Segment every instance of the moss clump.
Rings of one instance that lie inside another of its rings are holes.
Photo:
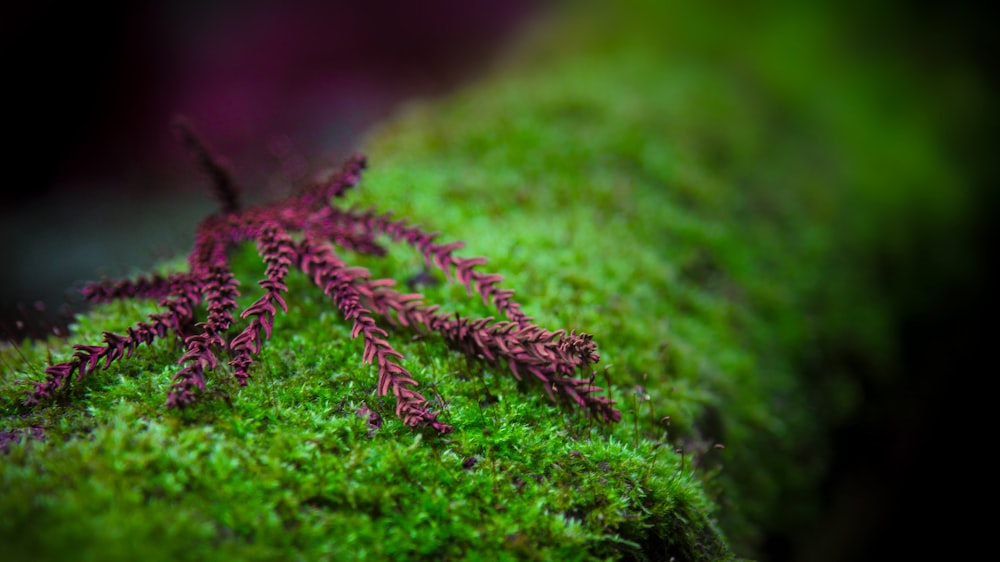
[[[280,317],[252,384],[242,389],[229,381],[214,384],[208,401],[182,413],[163,409],[163,393],[175,368],[169,360],[177,351],[175,342],[159,342],[111,370],[95,372],[56,405],[5,421],[12,426],[44,426],[46,440],[12,444],[3,464],[2,524],[6,559],[61,559],[81,555],[95,559],[318,558],[384,559],[390,557],[596,559],[664,552],[697,558],[726,557],[727,548],[709,516],[712,511],[690,467],[643,438],[636,447],[629,432],[592,424],[572,411],[560,412],[536,389],[527,393],[507,374],[488,371],[429,339],[402,344],[407,364],[436,393],[450,397],[442,409],[456,429],[448,437],[414,432],[393,418],[392,406],[374,398],[372,372],[361,365],[348,327],[302,274],[290,276],[289,313]],[[102,330],[119,330],[155,309],[147,304],[113,303],[79,319],[73,333],[84,341],[98,337]],[[22,346],[23,358],[6,348],[4,360],[28,368],[48,361],[44,344]],[[15,412],[21,386],[14,371],[4,378],[4,409]],[[239,257],[237,272],[253,277],[256,255],[249,251]],[[375,430],[359,412],[366,407],[380,414],[385,425]],[[240,300],[249,302],[256,296],[249,290]]]

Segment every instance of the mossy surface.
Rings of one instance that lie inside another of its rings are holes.
[[[393,402],[374,396],[374,369],[361,365],[361,346],[329,300],[300,273],[289,274],[288,304],[244,389],[220,373],[202,404],[182,412],[165,410],[164,396],[182,349],[166,340],[89,377],[57,402],[29,412],[19,407],[27,379],[38,380],[45,364],[71,355],[70,343],[98,342],[103,330],[120,331],[157,309],[151,303],[112,303],[78,318],[70,341],[54,339],[1,349],[3,429],[26,436],[1,457],[0,549],[4,559],[479,559],[721,559],[754,554],[761,535],[812,515],[811,492],[826,463],[825,427],[853,410],[857,386],[834,355],[851,352],[867,363],[892,363],[894,350],[884,336],[892,311],[856,262],[870,260],[907,229],[885,219],[915,216],[946,222],[962,201],[931,187],[950,180],[949,171],[925,132],[867,125],[869,88],[882,93],[877,79],[829,64],[854,106],[817,111],[810,87],[815,74],[770,64],[767,41],[758,41],[743,65],[721,65],[687,32],[649,34],[632,11],[592,20],[566,18],[524,44],[484,80],[447,99],[414,105],[372,132],[361,145],[372,167],[345,202],[387,210],[466,245],[461,256],[485,255],[529,315],[545,329],[572,328],[593,334],[601,356],[598,379],[625,412],[622,422],[609,427],[552,404],[539,387],[451,352],[439,340],[394,331],[392,342],[454,432],[446,436],[410,431],[393,416]],[[402,283],[421,270],[421,256],[394,245],[386,259],[351,256],[347,260]],[[492,313],[457,285],[421,287],[429,302],[475,317]],[[253,299],[263,268],[250,247],[237,258],[243,306]],[[810,24],[826,32],[821,13],[753,28],[763,39]],[[822,58],[827,35],[806,35],[800,47]],[[373,430],[357,412],[365,406],[380,413],[385,424]],[[26,438],[30,427],[42,427],[43,441]],[[181,260],[163,264],[163,272],[184,267]]]

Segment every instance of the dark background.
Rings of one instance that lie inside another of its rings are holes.
[[[168,128],[177,111],[189,115],[212,147],[227,157],[252,198],[263,198],[319,166],[337,164],[365,129],[410,99],[445,93],[477,75],[524,20],[545,3],[530,0],[477,2],[445,0],[428,7],[416,2],[307,2],[282,4],[215,0],[208,2],[15,3],[6,7],[0,30],[4,90],[5,184],[0,194],[0,333],[12,339],[60,328],[71,313],[84,308],[73,290],[83,280],[128,274],[186,249],[196,220],[214,208],[201,175]],[[996,368],[983,361],[991,343],[985,330],[995,306],[990,240],[996,200],[996,111],[990,98],[975,123],[950,132],[954,157],[969,171],[979,203],[958,235],[976,266],[964,272],[934,271],[895,280],[916,296],[901,311],[897,337],[904,351],[901,380],[865,388],[866,400],[857,417],[834,431],[838,455],[822,493],[828,512],[800,536],[771,536],[767,554],[772,560],[836,560],[849,551],[871,560],[929,554],[942,545],[953,555],[971,551],[985,527],[965,506],[993,488],[985,460],[990,444],[979,435],[989,409],[985,389]],[[845,2],[843,10],[857,10],[859,30],[938,63],[967,65],[992,90],[990,21],[969,4],[881,2],[876,10],[866,3]]]

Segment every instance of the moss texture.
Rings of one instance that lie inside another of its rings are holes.
[[[927,130],[910,127],[906,106],[874,119],[877,101],[898,86],[869,69],[847,65],[838,57],[834,23],[818,10],[748,23],[746,59],[715,58],[717,42],[679,22],[708,21],[707,14],[634,9],[590,18],[584,10],[542,24],[482,81],[447,99],[412,105],[360,143],[372,166],[348,203],[375,206],[467,244],[461,255],[485,255],[535,321],[548,329],[573,328],[593,334],[602,357],[600,377],[624,412],[622,423],[608,427],[553,405],[539,388],[450,352],[440,341],[400,334],[393,340],[427,395],[442,397],[442,419],[456,427],[447,437],[411,432],[374,393],[374,370],[361,365],[361,342],[349,339],[349,325],[302,274],[289,274],[288,314],[280,315],[249,386],[241,389],[224,376],[210,385],[206,402],[185,412],[167,411],[162,403],[181,348],[164,341],[79,383],[57,404],[27,412],[18,407],[27,379],[37,380],[45,363],[71,354],[70,342],[57,339],[1,348],[3,429],[24,438],[11,443],[0,464],[0,552],[5,560],[363,559],[426,558],[715,560],[756,555],[763,533],[790,529],[817,509],[811,496],[829,458],[824,430],[851,412],[858,399],[857,379],[845,372],[849,358],[874,366],[893,364],[895,350],[885,336],[894,311],[863,266],[906,245],[911,220],[944,225],[961,211],[960,192],[937,189],[955,179]],[[103,330],[120,331],[156,309],[150,303],[114,303],[77,318],[72,342],[97,342]],[[352,258],[353,262],[402,282],[420,271],[420,255],[392,246],[388,260]],[[422,287],[428,300],[477,317],[490,313],[457,285]],[[829,96],[817,96],[816,73],[772,54],[789,43],[825,65]],[[241,307],[252,301],[263,267],[250,248],[240,256]],[[381,413],[385,425],[372,432],[358,410],[365,406]],[[31,427],[40,427],[44,440],[28,438]],[[162,264],[162,272],[184,267],[176,261]]]

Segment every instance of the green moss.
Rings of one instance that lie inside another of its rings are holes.
[[[239,389],[224,376],[211,384],[206,402],[183,413],[162,406],[180,348],[166,340],[89,377],[55,405],[24,413],[18,408],[25,378],[39,379],[44,364],[70,355],[69,342],[54,339],[4,349],[0,394],[7,430],[43,426],[47,440],[13,445],[0,466],[0,552],[13,559],[297,559],[473,558],[528,559],[716,559],[754,554],[763,533],[786,530],[813,514],[815,486],[828,458],[826,428],[853,410],[860,390],[841,357],[887,366],[895,360],[887,331],[893,310],[864,266],[906,244],[911,220],[946,225],[963,205],[958,192],[937,189],[955,178],[926,129],[883,127],[870,105],[898,85],[881,83],[872,69],[850,67],[831,45],[839,37],[822,10],[757,20],[732,13],[710,25],[746,32],[745,59],[721,64],[712,47],[729,44],[696,24],[710,19],[693,8],[675,12],[626,12],[551,23],[481,82],[450,98],[414,105],[370,134],[362,145],[372,167],[348,202],[388,210],[467,244],[461,255],[486,255],[529,314],[546,329],[573,328],[594,334],[602,357],[600,378],[626,414],[620,424],[606,427],[550,403],[539,388],[456,355],[435,339],[396,334],[392,343],[455,431],[448,436],[414,433],[395,420],[392,403],[374,397],[374,372],[360,363],[361,348],[330,302],[300,274],[290,274],[289,313],[279,317],[249,386]],[[77,319],[73,341],[98,342],[102,330],[121,330],[155,309],[146,303],[114,303]],[[821,61],[837,103],[815,100],[816,71],[773,55],[783,33],[792,33],[797,55]],[[356,258],[375,275],[404,280],[420,270],[420,257],[395,246],[387,259]],[[424,290],[428,300],[464,314],[491,314],[459,287],[444,284]],[[249,248],[238,261],[246,304],[263,269]],[[372,434],[356,411],[365,405],[381,413],[386,425]]]
[[[163,341],[111,369],[93,374],[58,405],[6,421],[11,427],[45,426],[47,439],[14,445],[4,459],[0,518],[6,559],[258,559],[319,558],[384,559],[392,557],[587,559],[640,555],[649,550],[718,557],[727,551],[709,516],[711,509],[690,470],[669,452],[654,453],[652,443],[626,444],[619,433],[553,407],[537,388],[527,393],[511,376],[486,370],[445,349],[439,341],[399,339],[407,368],[445,401],[444,417],[457,428],[450,436],[415,433],[393,418],[392,404],[373,397],[373,372],[359,363],[360,342],[350,341],[348,329],[302,275],[291,275],[288,315],[280,317],[251,385],[240,390],[229,380],[214,383],[209,401],[185,412],[166,411],[162,404],[178,345]],[[151,308],[116,302],[80,319],[74,331],[83,340],[95,339],[102,329],[119,329],[148,313]],[[22,346],[23,358],[5,348],[5,361],[38,366],[47,359],[43,344]],[[372,434],[357,410],[365,404],[382,414],[386,426]],[[3,379],[8,411],[12,411],[22,385],[11,375]],[[241,256],[241,278],[253,278],[252,253]]]

